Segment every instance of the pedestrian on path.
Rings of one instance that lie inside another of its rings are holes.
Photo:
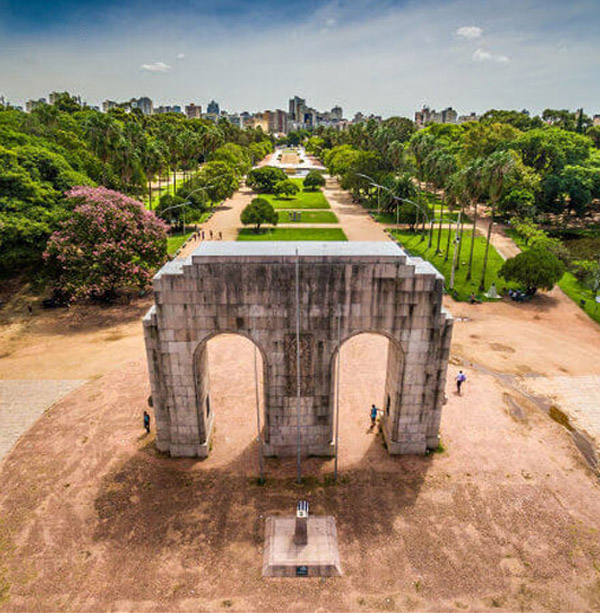
[[[374,403],[372,406],[370,412],[371,424],[371,428],[375,427],[377,415],[379,410]]]
[[[461,369],[456,377],[457,392],[458,393],[456,394],[461,395],[461,388],[462,384],[466,381],[466,376]]]
[[[149,414],[145,411],[144,410],[143,419],[144,427],[145,429],[147,434],[151,433],[150,432],[150,418]]]

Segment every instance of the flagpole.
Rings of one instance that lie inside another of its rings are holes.
[[[258,441],[259,445],[259,461],[260,479],[260,483],[264,484],[265,480],[264,467],[263,444],[261,429],[260,409],[259,392],[258,375],[257,352],[257,348],[254,344],[254,359],[255,381],[256,412],[257,418]]]
[[[336,371],[336,394],[335,417],[335,446],[334,469],[334,482],[337,482],[338,468],[339,430],[339,415],[340,393],[340,378],[341,356],[341,306],[338,312],[338,346]]]
[[[296,350],[297,391],[296,410],[297,432],[297,476],[296,480],[299,485],[302,481],[301,462],[301,409],[300,405],[301,387],[300,356],[300,302],[299,279],[299,252],[296,248],[296,268],[295,272],[296,282]]]

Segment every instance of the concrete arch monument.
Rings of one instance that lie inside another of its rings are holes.
[[[159,449],[175,456],[207,456],[215,409],[211,404],[206,359],[206,343],[218,333],[237,333],[253,340],[263,356],[265,411],[265,455],[292,455],[296,452],[297,350],[296,321],[298,289],[300,321],[301,441],[303,454],[328,455],[332,452],[334,416],[334,362],[339,348],[338,319],[342,342],[361,332],[379,333],[390,339],[382,423],[388,449],[391,454],[420,453],[437,446],[453,320],[442,307],[443,277],[431,264],[408,256],[393,242],[214,242],[202,244],[189,258],[172,260],[159,271],[153,281],[155,304],[144,317],[144,330]]]

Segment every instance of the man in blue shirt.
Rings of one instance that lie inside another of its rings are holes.
[[[371,428],[375,426],[377,417],[378,411],[377,407],[373,404],[371,410],[370,409],[371,424]]]

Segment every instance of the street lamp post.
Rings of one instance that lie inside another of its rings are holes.
[[[423,215],[423,224],[425,224],[425,219],[429,219],[427,213],[423,207],[409,199],[400,197],[395,195],[391,189],[383,185],[378,184],[375,182],[370,183],[377,188],[386,190],[391,196],[395,200],[408,203],[417,208],[417,211],[421,211]],[[398,231],[399,221],[399,208],[397,205],[396,210],[396,225]],[[418,222],[414,225],[418,226]],[[367,175],[360,175],[363,176]]]
[[[377,203],[377,214],[380,215],[380,189],[385,186],[383,186],[379,185],[373,178],[365,174],[361,173],[355,173],[356,175],[366,179],[369,180],[371,185],[377,187],[378,189],[377,196],[378,194]]]

